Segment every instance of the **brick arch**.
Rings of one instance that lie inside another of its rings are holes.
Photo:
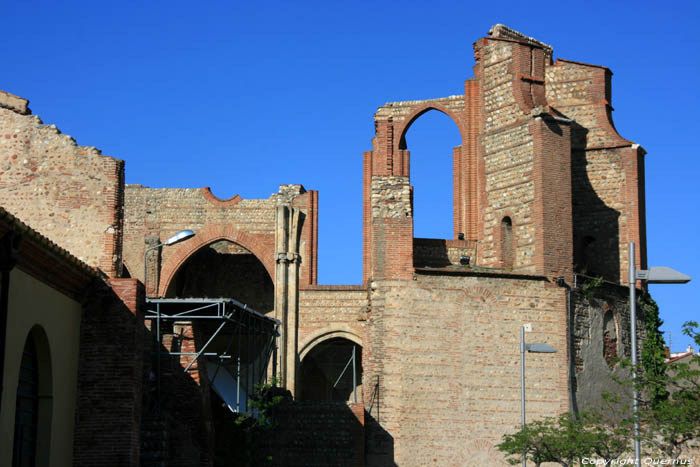
[[[204,198],[209,202],[215,206],[225,208],[229,208],[234,206],[240,202],[243,199],[237,194],[232,197],[228,199],[223,199],[216,196],[211,191],[210,187],[201,187],[200,190]]]
[[[325,328],[313,333],[305,339],[303,344],[299,348],[299,361],[301,362],[310,351],[319,344],[328,340],[336,338],[343,338],[363,347],[363,343],[361,337],[353,330],[349,327],[341,327]]]
[[[456,125],[460,133],[460,137],[463,144],[465,139],[466,130],[463,126],[462,121],[454,112],[439,104],[431,103],[416,108],[404,121],[403,125],[397,125],[396,132],[399,136],[395,141],[396,146],[397,144],[396,150],[406,150],[405,137],[406,134],[414,122],[422,115],[432,110],[438,111],[448,116]]]
[[[171,252],[161,271],[161,277],[159,283],[158,293],[167,291],[170,284],[176,273],[188,258],[203,247],[219,240],[227,240],[238,244],[250,251],[264,266],[273,282],[275,277],[274,256],[274,235],[255,235],[240,231],[235,227],[230,225],[210,224],[198,231],[195,236],[181,244]]]

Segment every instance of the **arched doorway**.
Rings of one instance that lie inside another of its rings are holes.
[[[191,354],[206,350],[191,367],[190,373],[195,379],[210,413],[216,462],[222,464],[235,454],[235,445],[231,441],[235,430],[237,413],[252,413],[249,401],[259,383],[268,373],[267,365],[272,348],[268,330],[262,328],[259,320],[250,312],[241,312],[228,319],[186,319],[171,321],[162,334],[167,351],[190,354],[179,359],[179,366],[187,366],[193,359]],[[225,238],[218,237],[190,254],[171,275],[165,294],[166,298],[201,299],[202,303],[218,298],[232,299],[262,314],[271,314],[274,308],[274,285],[267,268],[253,252],[241,244]]]
[[[353,401],[356,392],[357,399],[361,401],[362,369],[362,347],[354,342],[341,337],[336,337],[321,342],[308,351],[302,360],[300,369],[301,383],[300,400]]]
[[[233,298],[264,314],[274,310],[274,285],[264,265],[254,254],[244,247],[234,242],[222,239],[204,246],[191,255],[176,272],[166,292],[166,297],[197,297],[216,298],[220,297]]]

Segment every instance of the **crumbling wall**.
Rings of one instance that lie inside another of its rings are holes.
[[[111,277],[119,275],[121,266],[120,257],[124,171],[123,161],[102,155],[95,147],[78,146],[72,137],[60,133],[55,125],[46,125],[28,109],[26,100],[0,91],[0,204],[23,221],[89,265],[100,268]]]
[[[572,331],[575,401],[577,410],[583,411],[601,407],[603,392],[621,393],[626,390],[614,381],[629,378],[629,368],[622,367],[621,360],[630,358],[631,340],[630,335],[629,288],[583,278],[579,278],[579,286],[573,293],[572,301],[574,313]],[[643,311],[638,308],[637,325],[637,341],[640,350],[646,334]]]
[[[537,277],[456,272],[452,273],[419,271],[413,281],[376,281],[370,284],[370,308],[363,352],[364,401],[368,414],[367,459],[371,465],[405,464],[418,465],[495,465],[502,457],[494,448],[504,433],[511,432],[520,421],[520,362],[519,353],[520,325],[531,322],[534,331],[526,335],[530,342],[546,342],[558,351],[554,354],[529,354],[526,358],[527,377],[526,382],[529,419],[562,412],[568,410],[566,289]]]
[[[164,295],[175,273],[188,257],[201,247],[225,238],[238,244],[252,253],[264,264],[273,282],[275,272],[274,261],[275,209],[279,194],[274,194],[268,199],[246,199],[236,196],[228,200],[221,200],[213,196],[208,188],[194,189],[149,188],[138,185],[127,185],[125,197],[124,261],[133,277],[143,276],[143,256],[147,241],[156,244],[183,229],[192,229],[197,234],[194,238],[175,247],[162,249],[160,255],[153,253],[157,261],[150,263],[147,284],[147,293]],[[316,283],[317,215],[318,196],[316,191],[307,192],[301,187],[300,194],[293,199],[294,205],[300,207],[306,214],[301,234],[301,250],[300,283],[305,284]]]

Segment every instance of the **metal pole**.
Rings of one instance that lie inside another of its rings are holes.
[[[236,395],[237,399],[236,404],[237,413],[240,413],[240,401],[241,397],[240,392],[240,386],[241,364],[241,342],[240,331],[243,324],[241,318],[241,312],[242,311],[238,310],[239,325],[237,331],[238,331],[237,360],[237,370],[236,391]]]
[[[526,423],[525,400],[525,362],[524,358],[525,354],[525,340],[524,336],[525,332],[524,326],[521,326],[520,339],[521,372],[521,425],[524,430]],[[527,453],[523,452],[522,459],[522,463],[523,467],[526,467],[526,454]]]
[[[352,359],[353,371],[353,393],[354,403],[357,403],[356,384],[356,347],[354,344],[353,347]]]
[[[639,436],[638,407],[638,401],[637,384],[636,380],[637,376],[636,368],[637,364],[637,350],[636,327],[636,276],[635,253],[635,246],[634,242],[629,242],[629,284],[630,306],[631,347],[632,370],[633,386],[633,408],[634,430],[634,438],[635,466],[641,467],[641,452]]]

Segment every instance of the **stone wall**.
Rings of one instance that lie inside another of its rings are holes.
[[[559,351],[555,354],[527,355],[527,408],[531,419],[568,410],[566,290],[538,277],[490,274],[429,272],[419,271],[414,281],[376,281],[371,284],[370,309],[363,353],[364,401],[368,414],[367,460],[369,465],[467,465],[497,465],[501,456],[494,447],[504,433],[513,431],[520,420],[520,368],[519,341],[520,325],[530,322],[533,328],[526,339],[536,342],[546,342]]]
[[[629,376],[629,371],[621,366],[620,359],[630,358],[631,341],[630,336],[629,291],[627,287],[604,283],[591,287],[596,281],[578,276],[579,285],[572,297],[574,313],[572,342],[574,359],[573,363],[575,370],[574,384],[576,408],[583,411],[600,406],[602,391],[620,392],[624,389],[614,382],[613,378],[624,378]],[[643,312],[638,306],[637,341],[640,347],[646,335]]]
[[[104,155],[94,147],[78,146],[72,137],[60,133],[56,126],[43,124],[39,117],[30,114],[26,100],[0,91],[0,198],[2,206],[35,229],[91,266],[98,267],[112,277],[120,273],[120,254],[122,223],[121,211],[124,176],[124,162]]]
[[[152,266],[160,265],[160,270],[149,270],[148,293],[164,295],[174,275],[187,258],[200,248],[221,239],[226,239],[238,244],[256,256],[265,266],[273,282],[275,272],[274,261],[275,209],[279,195],[273,195],[268,199],[242,199],[238,195],[228,200],[220,200],[212,195],[208,188],[194,189],[149,188],[138,185],[127,185],[125,194],[124,261],[133,277],[143,276],[143,256],[147,238],[163,241],[183,228],[195,231],[196,237],[174,247],[163,248],[159,258],[157,252],[151,254],[158,259]],[[300,280],[302,284],[316,283],[317,214],[318,192],[307,192],[298,185],[300,194],[293,199],[294,205],[302,208],[306,215],[301,234],[301,260]],[[157,291],[154,284],[159,284]]]
[[[612,281],[624,282],[628,266],[628,242],[633,241],[638,244],[636,263],[645,268],[646,256],[644,182],[644,151],[640,146],[625,139],[618,134],[612,121],[611,90],[612,71],[605,67],[559,59],[546,69],[546,90],[547,100],[554,109],[574,121],[572,128],[572,186],[574,229],[575,263],[578,270],[587,274],[600,274]]]

